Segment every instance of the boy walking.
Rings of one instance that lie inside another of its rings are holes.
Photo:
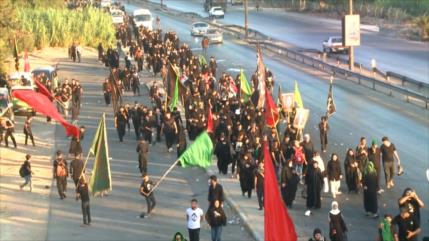
[[[26,158],[19,171],[21,178],[22,176],[25,180],[25,182],[24,183],[20,185],[20,189],[22,192],[24,185],[25,187],[28,183],[30,186],[30,192],[32,192],[32,188],[33,188],[32,184],[32,180],[31,180],[33,172],[32,173],[30,161],[31,155],[27,154],[25,158]]]

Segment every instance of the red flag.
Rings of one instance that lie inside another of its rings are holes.
[[[26,103],[30,106],[36,111],[48,116],[56,120],[62,124],[66,131],[67,136],[71,135],[79,138],[79,128],[67,122],[58,112],[56,108],[48,98],[44,95],[36,92],[32,90],[16,90],[12,92],[12,96]]]
[[[36,78],[35,77],[34,81],[37,87],[39,92],[49,98],[50,101],[54,101],[52,100],[54,99],[50,91]]]
[[[264,146],[264,165],[265,163],[264,174],[265,179],[264,182],[264,209],[265,237],[265,241],[297,241],[297,235],[295,229],[294,224],[288,213],[285,205],[283,201],[280,196],[277,181],[267,141]]]
[[[271,128],[275,128],[279,120],[279,113],[276,105],[268,89],[266,89],[265,92],[265,121],[267,126]]]
[[[30,65],[28,57],[28,53],[26,49],[25,51],[24,58],[24,72],[30,72]]]
[[[209,106],[208,111],[207,129],[208,134],[209,133],[213,133],[213,119],[212,117],[211,106]]]
[[[236,94],[238,93],[238,90],[233,79],[231,78],[229,78],[229,84],[230,90]]]

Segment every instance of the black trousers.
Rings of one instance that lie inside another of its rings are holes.
[[[328,140],[327,133],[325,132],[321,132],[320,135],[321,147],[322,151],[327,149]]]
[[[166,141],[166,145],[168,149],[172,147],[176,142],[176,136],[175,132],[167,132],[165,133]]]
[[[199,236],[200,232],[200,228],[196,229],[188,229],[189,235],[189,240],[192,241],[198,241],[200,240]]]
[[[259,207],[261,210],[264,206],[264,192],[263,187],[258,188],[256,190],[257,196]]]
[[[28,138],[29,136],[32,143],[33,146],[35,146],[34,138],[32,132],[27,133],[29,132],[25,133],[25,144],[26,146],[28,142]]]
[[[67,177],[63,176],[65,177],[58,177],[56,178],[57,182],[57,187],[60,198],[62,199],[66,197],[65,192],[66,192],[67,184]]]
[[[82,201],[82,206],[83,222],[85,224],[89,224],[91,223],[90,206],[90,205],[89,201]]]
[[[147,173],[147,159],[145,158],[141,158],[139,153],[139,168],[140,172],[142,175]]]
[[[124,125],[118,125],[117,129],[120,142],[122,142],[126,131],[126,126]]]
[[[135,129],[136,140],[138,140],[140,136],[140,122],[138,121],[133,121],[134,131]]]
[[[12,131],[6,130],[5,137],[4,136],[5,142],[7,148],[9,143],[8,142],[9,137],[10,137],[13,143],[15,148],[17,147],[16,141]]]
[[[147,205],[147,214],[148,214],[153,210],[156,205],[156,201],[153,193],[152,192],[149,196],[145,196],[146,201]]]
[[[104,93],[104,97],[106,105],[109,105],[111,100],[110,93]]]

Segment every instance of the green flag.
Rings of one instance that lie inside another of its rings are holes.
[[[213,145],[210,137],[206,131],[205,131],[199,135],[194,142],[179,158],[182,167],[195,166],[206,168],[210,166],[212,161],[212,157]]]
[[[250,96],[251,96],[253,91],[252,91],[251,87],[250,87],[243,70],[241,70],[240,73],[240,82],[241,90],[244,95],[243,98],[246,103],[248,101]]]
[[[298,107],[300,108],[304,108],[303,105],[302,98],[301,100],[301,95],[299,90],[297,81],[295,81],[295,85],[294,92],[295,101]]]
[[[179,77],[180,76],[176,75],[176,79],[175,84],[174,92],[172,100],[170,104],[170,110],[173,110],[177,105],[179,93]]]
[[[104,191],[108,191],[112,190],[111,175],[108,153],[107,136],[106,128],[105,123],[105,116],[104,113],[101,119],[92,143],[90,150],[89,149],[90,154],[95,155],[95,160],[93,165],[92,174],[90,180],[89,185],[94,197]]]
[[[201,56],[200,54],[199,59],[200,66],[204,66],[203,65],[207,64],[207,62],[204,56],[202,54]]]

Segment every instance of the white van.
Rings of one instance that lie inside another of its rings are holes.
[[[151,12],[147,9],[138,9],[133,12],[133,20],[136,27],[144,26],[145,27],[150,30],[154,29],[153,28],[153,20]]]

